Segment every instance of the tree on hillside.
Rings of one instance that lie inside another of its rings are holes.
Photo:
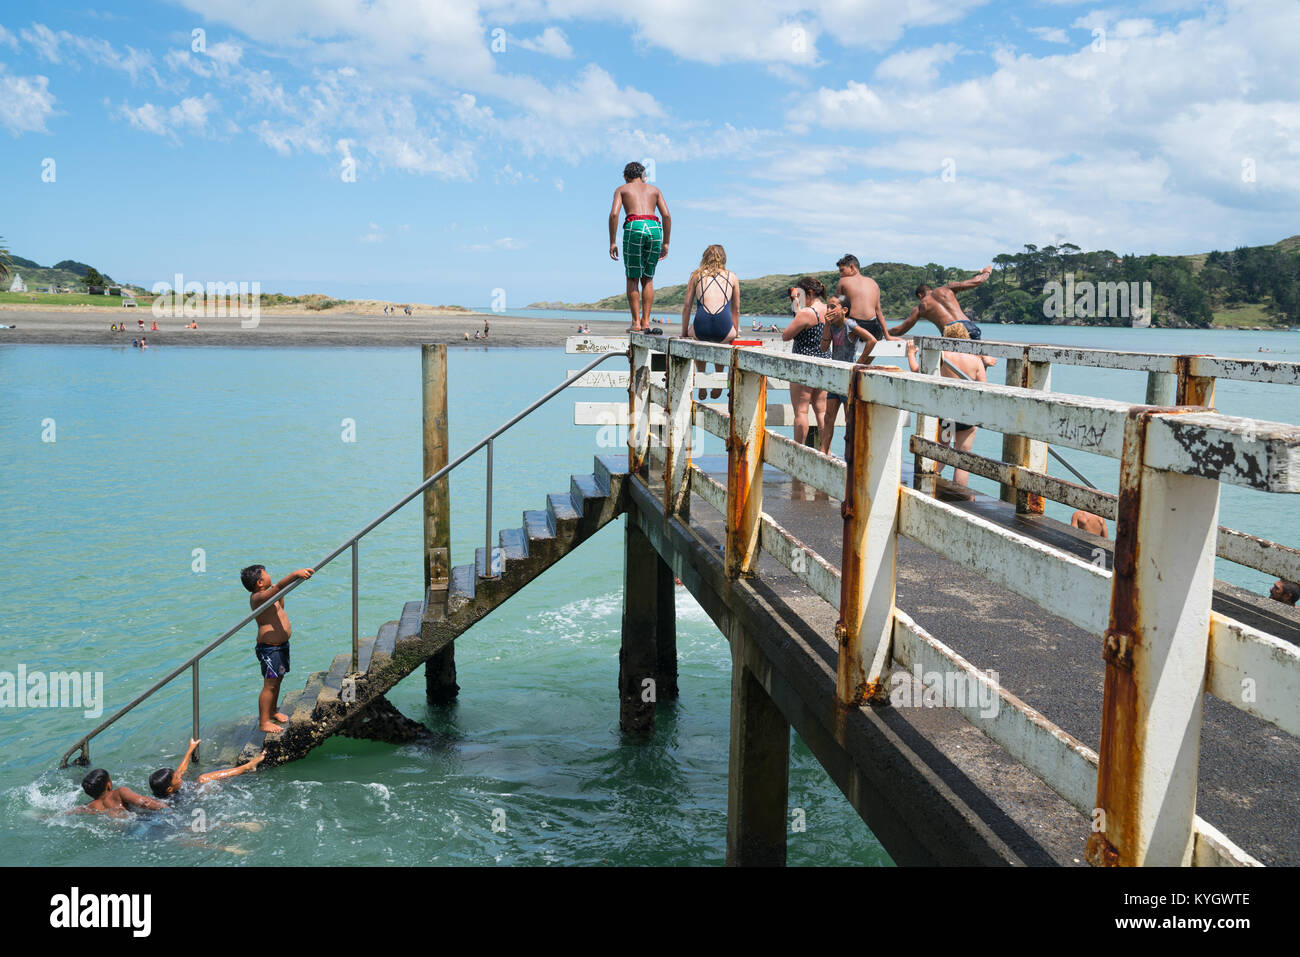
[[[109,284],[107,279],[91,266],[84,277],[84,281],[88,287],[94,286],[103,287]]]
[[[11,262],[10,253],[3,237],[0,237],[0,280],[6,281],[9,279]]]
[[[1007,280],[1006,273],[1015,264],[1015,257],[1009,254],[1001,253],[994,257],[993,264],[999,268],[1001,275],[1001,286],[1005,288]]]

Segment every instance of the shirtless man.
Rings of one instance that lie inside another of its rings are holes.
[[[127,787],[114,788],[107,771],[103,769],[94,769],[83,778],[82,785],[84,791],[92,798],[91,802],[73,809],[70,813],[107,813],[113,816],[122,816],[129,810],[159,810],[167,807],[164,803],[153,798],[138,795]]]
[[[914,291],[920,301],[905,320],[890,330],[893,335],[898,336],[907,333],[917,321],[923,318],[932,322],[943,333],[951,324],[960,323],[969,334],[965,338],[978,339],[980,335],[978,327],[966,317],[957,300],[956,293],[979,286],[991,276],[993,266],[989,265],[971,279],[952,282],[933,290],[927,283],[920,283]]]
[[[627,296],[633,324],[627,331],[648,331],[654,293],[653,280],[657,263],[668,256],[671,227],[671,217],[664,197],[658,188],[646,183],[644,166],[636,161],[626,164],[624,172],[625,184],[615,189],[609,220],[609,257],[617,262],[618,248],[615,238],[620,207],[626,214],[622,235]],[[662,214],[662,222],[655,210]]]
[[[194,752],[200,743],[199,739],[191,739],[182,760],[176,769],[162,768],[154,772],[149,779],[150,788],[156,798],[166,799],[180,792],[183,785],[183,778],[189,767]],[[228,779],[255,770],[265,757],[264,749],[251,760],[240,766],[205,773],[198,776],[196,783],[201,786],[211,781]]]
[[[986,366],[981,356],[965,353],[943,351],[940,367],[941,376],[962,380],[963,377],[949,368],[949,364],[959,370],[970,380],[978,382],[987,382]],[[945,419],[940,419],[940,441],[961,451],[971,451],[977,427],[966,423]],[[909,340],[907,346],[907,359],[912,372],[920,372],[915,341]],[[970,338],[963,325],[952,323],[944,333],[945,338],[966,339]],[[969,471],[954,469],[954,481],[960,485],[968,485]],[[935,474],[941,474],[943,466],[939,465]]]
[[[845,254],[837,263],[841,277],[837,283],[836,294],[845,297],[849,304],[848,317],[872,336],[874,340],[897,339],[901,337],[885,328],[879,286],[875,281],[861,273],[859,260],[853,254]],[[867,361],[865,354],[860,361]]]
[[[1102,538],[1108,538],[1107,526],[1103,518],[1093,513],[1080,509],[1073,513],[1070,525]]]
[[[289,672],[290,660],[288,643],[291,635],[291,627],[284,608],[284,600],[280,599],[256,617],[258,628],[255,647],[255,656],[259,663],[264,682],[259,698],[259,730],[270,733],[284,731],[283,725],[274,722],[288,722],[288,716],[276,710],[281,680]],[[252,565],[241,570],[241,581],[250,593],[250,609],[258,608],[295,581],[309,579],[313,573],[313,569],[299,569],[275,584],[263,565]]]

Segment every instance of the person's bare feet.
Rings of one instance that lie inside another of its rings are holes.
[[[289,717],[281,712],[277,711],[274,716],[275,720],[283,723],[288,721]]]
[[[259,723],[259,730],[268,733],[278,733],[283,731],[284,727],[272,721],[263,721]]]

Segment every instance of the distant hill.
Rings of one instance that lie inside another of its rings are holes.
[[[1027,244],[1021,252],[996,255],[994,277],[976,289],[961,295],[962,307],[978,320],[990,322],[1045,323],[1044,305],[1053,291],[1049,283],[1064,283],[1067,272],[1078,282],[1107,283],[1151,282],[1153,323],[1160,326],[1205,327],[1212,325],[1300,325],[1300,238],[1298,234],[1271,245],[1174,257],[1121,255],[1109,250],[1085,251],[1070,243],[1042,248]],[[902,319],[915,305],[914,287],[923,281],[933,285],[970,277],[974,273],[932,263],[922,266],[894,263],[872,263],[862,269],[881,286],[883,312],[888,318]],[[745,315],[786,315],[790,309],[786,290],[803,274],[776,274],[741,280],[741,308]],[[622,311],[628,307],[625,294],[586,303],[533,303],[530,308]],[[685,295],[684,284],[656,289],[655,307],[680,309]],[[1126,325],[1129,319],[1109,318],[1087,320],[1058,318],[1050,321],[1075,324]],[[839,273],[831,271],[812,273],[832,291]]]
[[[92,266],[68,258],[49,267],[45,267],[33,260],[10,253],[9,260],[11,277],[3,282],[2,290],[8,290],[13,274],[20,274],[27,288],[33,291],[39,288],[50,286],[69,287],[76,291],[84,292],[85,277]],[[115,286],[122,285],[106,273],[101,272],[110,285]],[[129,285],[127,287],[141,292],[145,291],[142,287]]]

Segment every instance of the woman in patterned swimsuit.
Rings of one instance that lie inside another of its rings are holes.
[[[782,340],[793,341],[793,354],[828,359],[828,354],[820,349],[825,317],[825,286],[814,277],[804,276],[795,285],[797,305],[800,299],[806,304],[796,309],[793,320],[782,333]],[[808,412],[811,405],[820,434],[825,430],[826,391],[790,382],[790,394],[794,412],[794,440],[804,445],[809,427]]]

